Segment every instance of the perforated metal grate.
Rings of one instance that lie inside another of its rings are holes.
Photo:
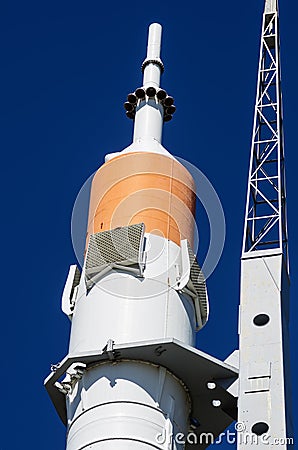
[[[72,290],[71,294],[72,296],[74,288],[78,286],[80,282],[81,274],[81,273],[78,267],[76,266],[75,270],[75,274],[74,274]]]
[[[205,323],[207,319],[208,315],[208,304],[206,284],[205,278],[201,269],[191,248],[187,241],[188,248],[188,252],[190,261],[190,279],[188,284],[188,288],[195,291],[198,297],[199,301],[201,314],[202,318],[202,322]]]
[[[110,266],[111,268],[116,265],[125,266],[133,266],[136,268],[141,270],[142,257],[143,251],[145,227],[143,223],[139,224],[116,228],[115,229],[101,232],[91,235],[87,251],[85,271],[87,279],[91,279],[95,275],[99,273],[106,268]]]

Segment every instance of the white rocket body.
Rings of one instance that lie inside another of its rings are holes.
[[[163,123],[171,119],[175,109],[172,98],[160,86],[160,76],[164,66],[160,58],[161,26],[157,24],[150,25],[146,60],[142,63],[143,86],[127,96],[126,115],[134,121],[133,143],[121,152],[109,154],[93,178],[90,198],[85,257],[82,272],[74,265],[70,268],[62,298],[62,309],[72,322],[68,355],[56,365],[51,365],[52,372],[45,381],[45,386],[60,417],[67,427],[67,450],[99,449],[104,450],[148,449],[173,450],[197,450],[207,448],[237,418],[238,448],[245,450],[247,443],[245,437],[253,438],[252,443],[264,448],[270,443],[265,437],[283,439],[278,448],[288,448],[291,443],[291,420],[288,342],[288,303],[287,232],[286,227],[284,165],[280,79],[277,0],[266,0],[261,44],[259,74],[248,190],[242,264],[239,324],[240,347],[223,362],[194,348],[196,331],[200,330],[208,320],[208,299],[205,280],[195,256],[194,242],[196,189],[192,176],[161,144]]]
[[[75,390],[67,397],[68,425],[67,450],[79,450],[88,444],[95,448],[105,449],[148,448],[169,448],[162,438],[165,427],[168,428],[167,435],[187,432],[190,402],[186,388],[178,379],[165,368],[141,361],[126,361],[103,363],[85,372]],[[104,348],[110,339],[119,344],[130,342],[147,341],[158,338],[172,337],[190,345],[194,345],[195,314],[193,302],[187,295],[178,293],[174,288],[168,285],[168,277],[173,278],[179,250],[177,245],[157,236],[146,235],[147,260],[152,259],[151,263],[147,263],[143,278],[139,278],[132,274],[116,270],[104,276],[91,290],[87,296],[84,280],[80,283],[75,312],[73,316],[69,353],[77,353]]]
[[[85,372],[75,389],[67,397],[68,432],[67,443],[67,450],[76,450],[87,448],[114,449],[169,448],[170,443],[163,438],[165,427],[167,436],[187,433],[190,408],[189,396],[184,384],[165,368],[141,361],[131,361],[127,360],[113,363],[104,362]],[[180,249],[178,245],[161,236],[145,233],[145,260],[142,278],[128,271],[115,269],[102,276],[88,293],[83,272],[78,289],[76,304],[73,314],[69,350],[70,354],[102,349],[110,339],[117,344],[147,341],[159,338],[174,338],[188,345],[194,345],[196,321],[194,304],[189,295],[180,293],[172,287],[176,284],[177,270],[180,257]],[[153,99],[149,98],[140,102],[137,108],[134,130],[134,141],[142,146],[143,142],[155,140],[161,143],[163,120],[163,107]],[[152,24],[149,30],[147,59],[153,60],[160,57],[161,25]],[[151,86],[159,88],[160,76],[160,67],[155,64],[148,64],[144,70],[144,88]],[[175,443],[173,448],[183,448]]]
[[[71,266],[62,298],[62,309],[72,320],[69,353],[66,358],[52,368],[53,372],[44,383],[62,420],[67,426],[67,450],[99,449],[103,450],[148,449],[182,449],[191,424],[199,425],[196,415],[204,411],[200,420],[200,431],[208,431],[210,416],[214,417],[213,431],[216,437],[233,419],[225,410],[235,410],[235,398],[225,389],[234,383],[237,370],[195,349],[195,334],[208,320],[208,300],[205,281],[192,249],[194,232],[195,188],[191,175],[161,144],[163,121],[170,116],[164,90],[160,97],[159,81],[163,67],[160,57],[161,26],[153,23],[149,29],[147,56],[143,64],[144,79],[142,89],[145,94],[135,102],[133,115],[135,119],[133,143],[121,152],[107,155],[105,163],[94,176],[91,189],[85,259],[81,275],[76,266]],[[212,406],[213,388],[208,388],[208,381],[219,379],[215,397],[224,409]],[[227,380],[223,389],[220,384],[223,379]],[[172,97],[166,97],[171,107]],[[149,94],[148,88],[153,88],[153,94]]]

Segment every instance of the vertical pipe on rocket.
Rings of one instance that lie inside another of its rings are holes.
[[[149,26],[148,37],[147,52],[147,56],[145,60],[148,64],[144,67],[143,84],[145,88],[153,85],[158,90],[160,83],[161,67],[154,62],[160,61],[161,43],[162,29],[161,25],[157,23],[154,23]],[[150,64],[149,61],[153,61]]]
[[[140,100],[136,110],[134,129],[133,142],[138,142],[146,140],[155,140],[160,143],[162,138],[163,116],[163,106],[157,101],[155,96],[151,97],[146,95],[144,100]],[[143,64],[143,85],[146,92],[148,88],[153,87],[157,91],[160,84],[160,77],[163,65],[160,57],[161,39],[162,29],[161,25],[157,23],[150,24],[148,35],[147,56]]]

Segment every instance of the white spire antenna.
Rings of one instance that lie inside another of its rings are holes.
[[[160,58],[161,42],[162,29],[161,25],[157,23],[152,23],[149,28],[147,51],[147,56],[142,65],[143,77],[143,89],[146,95],[139,100],[136,110],[134,129],[133,142],[137,142],[143,140],[153,139],[161,143],[162,135],[164,110],[163,106],[157,99],[156,94],[159,89],[160,83],[160,76],[164,69],[163,63]]]
[[[136,89],[134,93],[128,94],[127,101],[124,105],[127,112],[127,116],[135,121],[134,125],[133,144],[141,144],[144,146],[155,144],[161,144],[162,136],[163,122],[170,121],[176,109],[173,97],[169,96],[165,90],[160,88],[160,77],[164,70],[164,66],[160,57],[162,29],[161,25],[157,23],[150,24],[148,35],[147,55],[142,65],[143,79],[143,86]]]
[[[145,88],[154,85],[158,89],[160,85],[160,76],[163,71],[163,64],[160,58],[161,48],[162,27],[159,23],[154,23],[149,26],[148,37],[147,52],[147,56],[143,63],[142,67],[144,75],[143,78],[143,84]]]

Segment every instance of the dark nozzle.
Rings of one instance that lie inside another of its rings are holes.
[[[135,92],[136,97],[139,99],[144,99],[145,97],[145,90],[142,88],[137,88]]]
[[[129,102],[125,102],[124,105],[125,110],[129,112],[132,112],[134,110],[134,106],[133,104]]]
[[[168,122],[172,119],[172,115],[168,114],[165,114],[164,119],[163,118],[164,122]]]
[[[158,100],[162,101],[163,100],[167,97],[167,93],[164,89],[160,89],[159,91],[158,89],[157,95],[156,93]]]
[[[126,111],[126,116],[130,119],[134,119],[135,117],[135,113],[133,112],[128,111],[127,113]]]
[[[170,105],[172,106],[167,107],[165,111],[167,113],[165,114],[169,114],[171,115],[175,113],[176,109],[175,105]]]
[[[128,93],[127,99],[129,103],[133,104],[133,105],[137,103],[137,99],[138,100],[136,95],[134,94],[136,93],[130,93],[129,95]]]
[[[174,98],[170,96],[167,96],[164,100],[164,104],[166,107],[171,106],[174,104]]]
[[[155,96],[156,94],[156,89],[153,87],[148,87],[146,90],[146,95],[151,98]]]

